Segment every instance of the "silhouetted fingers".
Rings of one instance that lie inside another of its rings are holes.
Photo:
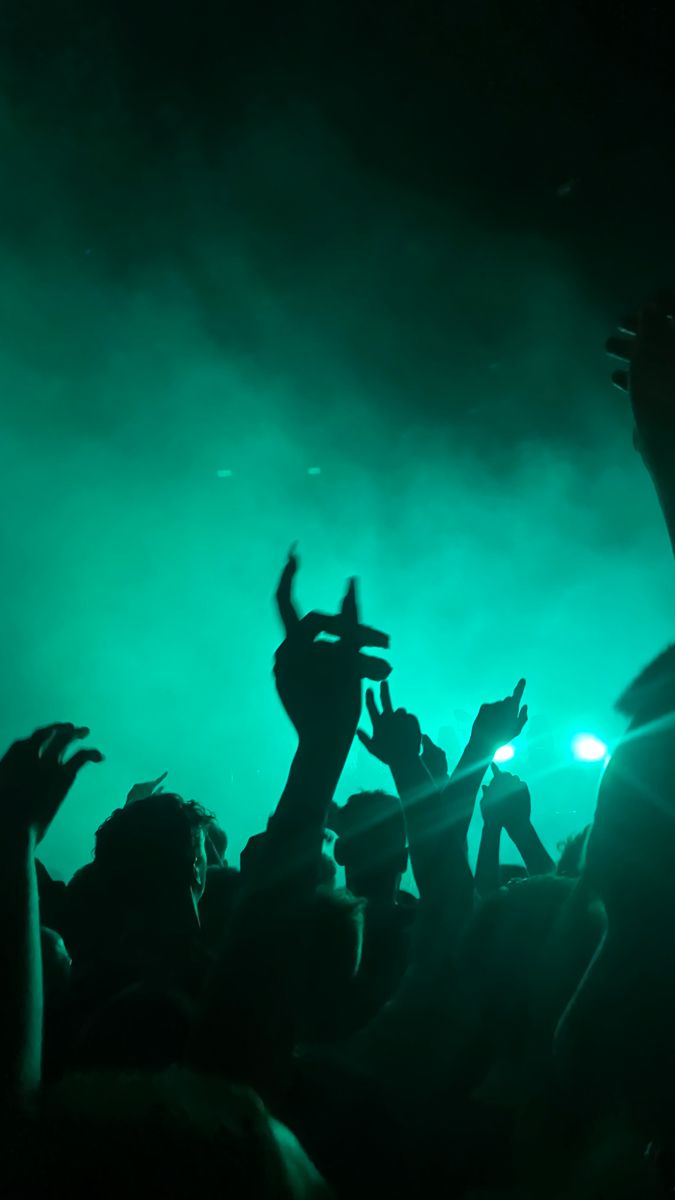
[[[380,689],[380,698],[383,714],[391,715],[393,712],[393,707],[391,699],[389,684],[387,682],[383,682]]]
[[[85,727],[76,727],[72,725],[67,725],[55,731],[52,735],[43,745],[41,752],[43,758],[57,761],[61,761],[65,752],[74,740],[81,740],[89,735],[89,729]]]
[[[387,679],[392,670],[391,665],[384,660],[380,658],[360,653],[358,656],[359,674],[362,679],[367,679],[372,681],[379,682]]]
[[[606,341],[606,351],[609,356],[624,362],[629,362],[633,356],[637,343],[635,339],[630,340],[626,338],[616,337],[612,337]]]
[[[369,735],[362,729],[358,728],[356,732],[356,736],[363,746],[372,754],[374,754],[373,745],[374,747],[374,742],[373,737]]]
[[[77,751],[64,765],[72,782],[85,764],[89,763],[100,763],[104,761],[104,757],[102,753],[96,749],[91,748]]]
[[[293,583],[298,567],[298,560],[293,547],[289,553],[287,562],[282,572],[276,592],[276,599],[278,611],[287,636],[297,629],[300,619],[292,597]]]
[[[497,763],[493,760],[490,764],[491,769],[492,773],[495,778],[499,777],[503,775],[503,773]]]
[[[166,779],[168,775],[168,771],[164,771],[158,778],[152,782],[152,786],[153,790],[160,790],[159,785]]]
[[[356,632],[358,625],[358,606],[356,590],[356,580],[353,576],[349,581],[341,606],[341,615],[343,623],[343,636],[346,637],[350,635],[350,631]]]
[[[526,685],[526,680],[522,677],[517,684],[512,694],[512,698],[516,706],[519,707],[523,696]]]
[[[353,624],[349,618],[345,619],[342,613],[331,619],[331,627],[328,631],[338,636],[346,643],[358,649],[366,647],[384,649],[389,649],[390,637],[385,633],[372,627],[357,623]]]
[[[68,730],[72,731],[76,727],[71,723],[61,723],[53,723],[47,726],[39,728],[32,733],[26,740],[27,744],[39,750],[44,749],[58,732]]]
[[[306,641],[312,641],[322,634],[341,639],[354,648],[373,647],[385,649],[389,647],[389,636],[370,627],[358,624],[354,625],[341,613],[336,615],[317,612],[310,612],[298,622],[292,631],[293,635],[301,635]]]
[[[526,704],[520,711],[517,720],[517,730],[518,734],[521,732],[528,720],[528,707]]]
[[[618,370],[613,372],[611,377],[612,383],[615,387],[624,393],[628,393],[630,389],[629,373],[622,370]]]
[[[374,728],[381,715],[377,707],[374,692],[372,688],[368,688],[366,691],[365,701],[367,710],[372,724]]]

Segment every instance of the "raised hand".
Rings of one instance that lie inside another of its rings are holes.
[[[514,740],[522,731],[528,719],[527,705],[520,707],[526,683],[525,679],[521,679],[511,695],[500,701],[482,704],[473,726],[472,737],[482,743],[487,757],[492,757],[497,748]]]
[[[26,739],[15,742],[0,761],[0,810],[4,827],[32,832],[38,842],[42,840],[82,767],[88,762],[103,762],[103,755],[96,749],[80,749],[69,758],[65,757],[73,742],[88,737],[90,729],[61,722],[39,729]]]
[[[619,389],[630,394],[635,424],[634,441],[648,468],[652,469],[655,459],[665,448],[662,443],[664,436],[672,446],[675,441],[675,293],[662,293],[639,312],[621,322],[619,336],[608,339],[607,354],[623,363],[622,367],[613,373],[612,381]]]
[[[481,812],[485,823],[491,823],[503,828],[509,833],[516,832],[530,821],[531,813],[531,800],[528,787],[517,775],[502,771],[494,761],[491,765],[493,777],[489,784],[482,786]]]
[[[432,779],[438,784],[443,783],[448,780],[448,764],[447,757],[443,749],[435,744],[429,736],[425,734],[422,738],[422,761]]]
[[[380,709],[378,709],[373,690],[368,688],[366,695],[366,703],[372,726],[372,734],[368,734],[360,728],[356,731],[360,741],[371,754],[390,767],[401,761],[419,758],[422,738],[419,721],[415,716],[403,709],[393,710],[388,682],[383,682],[380,687]]]
[[[619,336],[608,339],[607,350],[610,356],[621,361],[622,367],[611,376],[615,385],[630,394],[634,420],[634,444],[652,478],[668,529],[674,552],[675,544],[675,293],[661,293],[634,317],[630,317],[621,323]]]
[[[128,794],[126,800],[126,806],[154,795],[162,793],[164,789],[161,785],[168,775],[168,771],[164,771],[156,780],[145,782],[140,782],[133,785]]]
[[[313,740],[336,736],[352,741],[361,711],[361,680],[381,681],[387,677],[391,668],[383,659],[362,653],[364,647],[388,648],[389,639],[386,634],[361,624],[359,620],[355,579],[349,582],[339,614],[333,615],[311,612],[301,619],[292,596],[293,583],[298,567],[297,555],[291,551],[277,590],[277,606],[287,636],[275,655],[275,679],[280,699],[301,740]],[[320,640],[322,634],[337,639],[333,641]]]

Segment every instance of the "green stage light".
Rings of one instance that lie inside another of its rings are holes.
[[[593,735],[584,733],[576,735],[572,742],[572,750],[575,757],[581,761],[592,762],[597,762],[605,759],[608,754],[608,748],[606,744]]]

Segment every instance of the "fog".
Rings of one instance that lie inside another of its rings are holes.
[[[0,488],[5,581],[1,599],[4,695],[0,723],[4,743],[54,719],[88,724],[107,761],[81,777],[43,849],[46,865],[65,878],[90,855],[95,829],[135,781],[169,771],[167,785],[215,810],[231,837],[231,861],[273,809],[290,761],[294,740],[274,693],[270,665],[280,633],[271,598],[289,544],[298,540],[302,562],[297,591],[304,608],[336,606],[347,575],[358,574],[364,618],[391,632],[392,694],[455,754],[479,703],[503,696],[525,674],[532,729],[512,765],[531,781],[536,823],[549,846],[590,819],[598,769],[570,766],[569,741],[581,729],[611,741],[621,727],[611,705],[630,675],[671,638],[672,563],[656,502],[632,447],[627,406],[610,388],[601,347],[621,309],[611,311],[552,233],[528,232],[503,222],[497,194],[492,218],[473,209],[460,188],[451,208],[385,180],[354,157],[334,128],[299,104],[280,112],[248,110],[215,153],[178,134],[158,149],[136,144],[125,158],[122,119],[93,128],[78,139],[66,121],[51,137],[19,106],[6,104],[0,125],[7,173],[2,208]],[[358,749],[348,765],[339,793],[387,783],[386,773]]]

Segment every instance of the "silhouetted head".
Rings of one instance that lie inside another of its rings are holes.
[[[97,871],[108,887],[138,898],[152,894],[189,892],[195,905],[199,903],[205,887],[207,866],[205,846],[205,836],[213,817],[199,805],[169,792],[152,795],[124,808],[118,809],[97,829],[94,860]]]
[[[393,900],[408,862],[405,822],[399,799],[383,791],[365,791],[351,796],[343,807],[333,809],[330,822],[338,836],[334,846],[335,861],[344,867],[347,886],[352,893],[374,900]]]

